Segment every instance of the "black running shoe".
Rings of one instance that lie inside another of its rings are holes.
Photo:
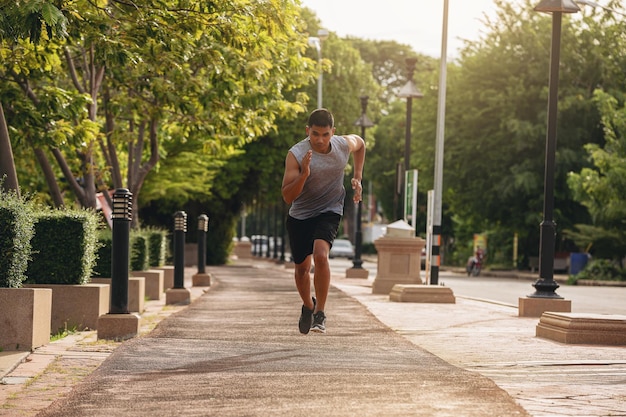
[[[313,323],[311,329],[312,331],[321,333],[325,333],[326,331],[325,325],[326,317],[323,311],[319,311],[313,315]]]
[[[313,313],[315,308],[316,302],[315,297],[312,297],[313,302],[314,306],[313,309],[309,309],[304,305],[302,305],[301,315],[299,321],[299,329],[302,334],[308,334],[311,328],[312,323],[313,319]]]

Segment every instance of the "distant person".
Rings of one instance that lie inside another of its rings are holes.
[[[286,223],[293,258],[295,265],[295,280],[297,289],[303,302],[299,324],[300,333],[307,334],[310,330],[325,333],[326,316],[324,312],[330,285],[330,268],[328,259],[329,251],[337,234],[343,210],[346,192],[343,185],[344,171],[349,159],[350,153],[353,153],[354,170],[351,185],[354,191],[353,200],[356,203],[362,200],[362,186],[361,182],[366,150],[364,140],[356,135],[335,136],[334,117],[327,109],[317,109],[310,114],[306,128],[307,137],[289,149],[285,162],[285,169],[281,192],[286,203],[291,205]],[[314,280],[315,298],[311,293],[311,279],[310,274],[312,258],[314,262]]]
[[[482,264],[482,262],[484,258],[485,253],[483,249],[479,246],[481,245],[477,245],[476,252],[475,250],[475,255],[476,261]]]

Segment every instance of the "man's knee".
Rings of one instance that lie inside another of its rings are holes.
[[[319,265],[328,264],[328,252],[326,251],[316,251],[314,254],[314,259],[315,265]]]
[[[310,271],[310,262],[304,261],[303,263],[295,265],[295,273],[296,277],[305,277]]]

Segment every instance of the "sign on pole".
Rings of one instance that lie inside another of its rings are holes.
[[[406,186],[405,190],[404,213],[404,220],[408,223],[416,230],[417,206],[418,177],[418,170],[414,169],[415,170],[410,170],[405,173],[405,182]]]

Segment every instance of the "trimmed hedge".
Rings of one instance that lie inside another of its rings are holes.
[[[34,234],[34,214],[32,205],[22,198],[18,197],[14,192],[5,192],[0,186],[0,287],[11,288],[19,288],[26,279],[26,272],[31,254],[31,240]]]
[[[156,229],[137,230],[131,230],[129,240],[130,257],[129,266],[129,271],[138,271],[147,270],[154,266],[163,266],[165,263],[167,248],[167,231]],[[112,253],[112,231],[108,229],[99,231],[98,236],[98,244],[97,261],[93,269],[93,277],[111,277]]]
[[[33,249],[32,259],[28,265],[26,282],[33,284],[84,284],[89,282],[95,261],[98,244],[97,237],[97,231],[99,218],[93,211],[64,209],[65,210],[48,210],[37,213],[37,220],[35,224],[35,234],[31,242]]]
[[[149,269],[149,263],[148,242],[147,235],[142,231],[131,231],[130,236],[130,271],[144,271]]]
[[[97,277],[112,278],[112,233],[110,229],[106,229],[98,231],[98,242],[97,259],[93,269],[92,276]]]
[[[159,267],[165,265],[168,245],[167,238],[168,230],[150,228],[145,230],[148,240],[149,262],[149,267]]]

